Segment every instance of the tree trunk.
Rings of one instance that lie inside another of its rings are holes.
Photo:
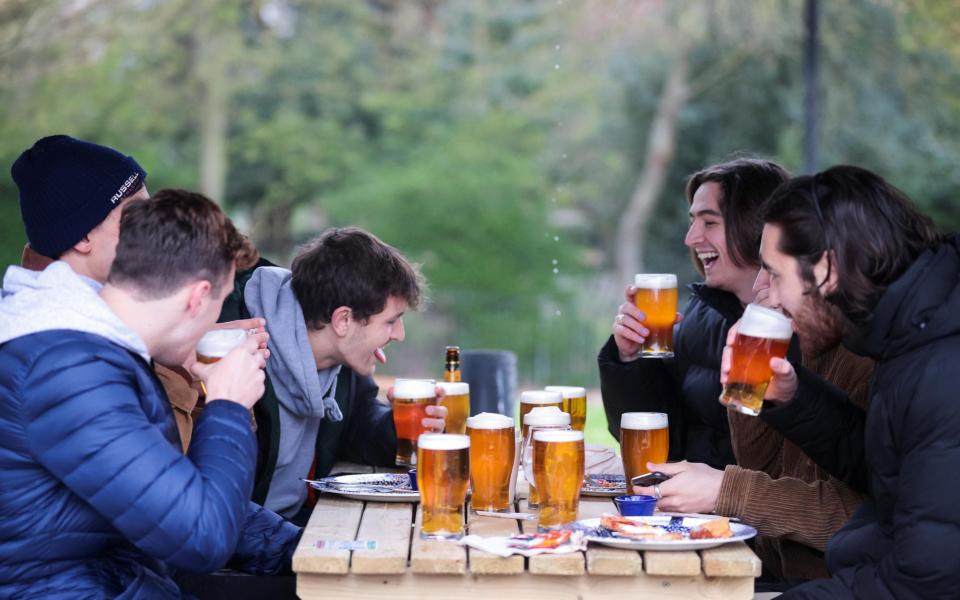
[[[817,171],[819,138],[818,134],[819,126],[819,111],[818,107],[819,89],[819,44],[818,21],[818,5],[817,0],[806,0],[804,17],[805,29],[804,64],[803,72],[805,93],[804,110],[804,169],[806,174],[812,174]]]
[[[688,99],[688,60],[686,48],[680,46],[671,64],[651,127],[644,166],[618,227],[616,246],[617,271],[622,282],[632,281],[633,275],[644,267],[643,254],[647,232],[647,225],[663,186],[664,180],[675,152],[676,140],[676,129],[680,111]]]
[[[220,204],[224,203],[228,163],[227,148],[229,97],[227,66],[217,50],[216,40],[205,34],[197,34],[195,38],[196,49],[194,69],[199,89],[200,97],[198,118],[200,127],[199,186],[201,192]]]

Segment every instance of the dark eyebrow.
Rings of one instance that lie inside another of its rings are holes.
[[[699,216],[711,216],[722,217],[721,212],[710,209],[704,209],[696,213],[690,212],[688,214],[691,218]]]
[[[776,274],[776,271],[767,264],[761,257],[760,259],[761,267],[765,270],[772,274]]]

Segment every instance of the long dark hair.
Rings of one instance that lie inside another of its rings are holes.
[[[774,193],[763,213],[763,221],[781,227],[779,250],[797,259],[807,294],[818,293],[823,282],[816,282],[813,269],[827,251],[829,270],[836,270],[838,287],[825,298],[837,306],[854,327],[863,325],[871,318],[875,305],[888,286],[901,276],[923,251],[940,243],[942,237],[929,217],[919,212],[904,193],[874,173],[856,166],[838,165],[814,175],[793,178]]]
[[[707,167],[693,174],[688,178],[686,189],[687,203],[692,205],[694,195],[700,186],[708,182],[717,182],[721,192],[719,207],[724,223],[726,245],[733,265],[759,267],[759,249],[763,223],[760,217],[760,209],[775,189],[790,178],[790,173],[782,166],[774,162],[760,159],[743,157]],[[704,275],[703,264],[691,249],[691,258],[699,274]]]

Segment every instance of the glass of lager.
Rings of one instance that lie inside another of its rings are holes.
[[[417,482],[420,494],[422,517],[420,537],[424,539],[460,539],[464,533],[463,513],[469,477],[469,459],[470,437],[463,435],[427,433],[419,436],[417,446]]]
[[[558,528],[576,521],[581,487],[583,483],[585,462],[583,432],[574,430],[562,431],[538,431],[533,433],[533,455],[534,477],[540,496],[538,530],[545,531]]]
[[[472,493],[471,505],[473,510],[504,511],[512,510],[510,494],[510,482],[515,461],[515,430],[513,418],[493,413],[481,413],[467,419],[466,427],[470,440],[470,478]]]
[[[632,493],[635,493],[630,482],[633,477],[649,472],[647,462],[664,463],[668,460],[669,443],[668,420],[667,413],[654,413],[634,412],[632,413],[623,413],[621,419],[621,452],[626,480]]]
[[[562,410],[571,416],[571,425],[574,430],[584,431],[587,408],[587,396],[586,389],[582,387],[566,386],[547,386],[543,389],[547,391],[560,392],[563,398]]]
[[[673,327],[676,318],[678,297],[677,290],[677,279],[675,274],[636,274],[634,304],[647,316],[643,324],[650,332],[639,354],[644,358],[668,358],[674,356],[672,343]]]
[[[216,329],[206,332],[198,343],[196,348],[197,360],[202,363],[207,364],[211,364],[217,362],[238,345],[242,343],[247,337],[247,330],[239,329]]]
[[[562,411],[563,404],[563,397],[559,392],[539,391],[526,391],[521,393],[520,404],[520,419],[522,426],[522,436],[525,440],[527,436],[527,426],[524,422],[524,416],[536,407],[554,406]]]
[[[447,414],[445,420],[445,433],[464,434],[466,430],[466,422],[470,412],[469,384],[464,382],[439,382],[436,384],[444,390],[444,396],[440,399],[439,404],[447,408]]]
[[[415,466],[417,458],[417,438],[426,431],[421,421],[427,416],[426,407],[437,403],[435,387],[435,381],[423,379],[397,379],[394,384],[393,397],[393,414],[397,436],[397,445],[396,464],[400,466]]]
[[[732,349],[732,365],[720,399],[721,404],[732,407],[742,413],[755,416],[760,413],[765,393],[773,374],[769,364],[772,357],[784,358],[793,334],[791,320],[778,311],[754,304],[748,304],[739,325]]]
[[[537,508],[540,502],[534,478],[533,463],[532,436],[534,432],[542,430],[570,430],[571,419],[569,414],[562,411],[554,405],[534,408],[523,417],[523,425],[527,430],[526,437],[522,438],[522,461],[524,468],[524,474],[528,484],[528,508]]]

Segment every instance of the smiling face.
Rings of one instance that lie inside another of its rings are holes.
[[[386,359],[383,348],[393,341],[403,341],[405,337],[403,316],[407,308],[407,301],[390,295],[383,310],[369,318],[366,323],[351,319],[346,333],[338,344],[342,363],[349,367],[361,376],[373,375],[377,362],[385,363]]]
[[[758,269],[749,265],[743,266],[734,263],[727,247],[726,230],[720,206],[722,193],[720,185],[713,181],[707,181],[698,187],[693,197],[689,212],[690,224],[684,242],[687,247],[694,251],[703,268],[706,284],[711,287],[720,289],[733,293],[745,304],[753,300],[752,288]]]
[[[802,352],[808,355],[816,355],[837,345],[842,340],[843,320],[841,312],[823,297],[819,290],[831,288],[833,283],[828,283],[812,293],[807,293],[808,285],[801,275],[800,266],[797,259],[780,251],[779,246],[782,231],[780,225],[766,224],[763,229],[760,254],[763,267],[757,278],[755,287],[759,296],[766,295],[768,306],[781,309],[785,315],[793,319],[793,327],[799,338]],[[817,281],[823,281],[826,271],[825,258],[814,268],[814,276]]]

